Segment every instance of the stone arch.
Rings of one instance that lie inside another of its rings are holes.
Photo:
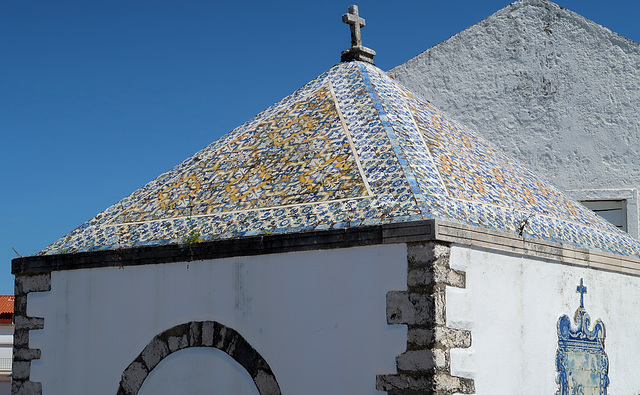
[[[251,375],[260,395],[281,395],[280,388],[272,371],[264,358],[236,331],[215,321],[193,321],[175,326],[155,336],[129,366],[124,370],[117,393],[117,395],[136,395],[150,372],[165,358],[175,352],[192,347],[213,347],[226,353],[242,366]]]

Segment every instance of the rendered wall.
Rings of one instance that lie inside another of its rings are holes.
[[[11,393],[11,380],[9,379],[6,380],[8,381],[0,381],[0,395],[10,395]]]
[[[405,351],[407,327],[388,325],[386,319],[386,294],[388,290],[406,289],[407,254],[405,245],[379,246],[222,259],[211,261],[53,272],[51,276],[51,291],[28,294],[28,315],[44,317],[45,330],[31,331],[29,347],[42,349],[41,359],[32,361],[31,381],[42,382],[43,394],[77,393],[115,394],[123,371],[156,335],[173,326],[196,320],[215,320],[238,332],[261,354],[271,367],[283,394],[319,394],[336,393],[375,394],[376,375],[395,371],[395,357]],[[172,353],[151,372],[140,393],[176,393],[177,389],[199,391],[216,378],[216,393],[252,394],[255,389],[250,377],[227,355],[216,349],[192,348]]]
[[[458,246],[453,246],[451,250],[450,267],[466,271],[466,288],[446,288],[447,326],[471,331],[472,343],[469,349],[451,349],[451,374],[475,379],[476,394],[553,394],[557,390],[556,377],[556,352],[558,347],[557,322],[562,315],[567,315],[573,320],[574,313],[580,305],[580,294],[575,291],[582,278],[587,289],[583,305],[591,317],[591,327],[600,318],[606,327],[605,349],[609,360],[609,394],[640,394],[640,377],[637,373],[640,344],[637,340],[638,331],[637,302],[640,298],[640,278],[596,270],[578,268],[553,262]]]
[[[13,335],[14,325],[0,325],[0,358],[12,358],[13,340]]]
[[[11,361],[13,352],[13,332],[14,328],[13,325],[0,325],[0,395],[9,395],[11,392],[11,377],[8,376],[11,374]]]
[[[640,45],[551,2],[539,0],[522,0],[506,7],[487,18],[388,72],[402,84],[412,89],[457,120],[476,130],[504,152],[564,190],[608,189],[590,198],[615,199],[621,189],[640,189],[640,93]],[[632,235],[638,237],[637,196],[633,202]]]

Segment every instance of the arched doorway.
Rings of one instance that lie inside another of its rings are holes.
[[[143,383],[152,370],[166,357],[178,351],[193,347],[212,347],[226,353],[248,372],[256,386],[260,395],[281,395],[280,388],[270,367],[264,359],[238,332],[215,321],[193,321],[175,326],[155,336],[129,366],[124,370],[118,390],[117,395],[137,395]]]

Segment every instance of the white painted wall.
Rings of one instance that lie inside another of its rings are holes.
[[[13,337],[14,325],[0,325],[0,358],[12,358],[13,342]]]
[[[3,360],[3,365],[7,358],[11,361],[13,352],[13,339],[14,325],[8,325],[2,324],[0,327],[0,356]],[[4,366],[0,365],[0,395],[11,395],[11,377],[8,376],[11,374],[11,366],[7,369],[3,369]]]
[[[224,352],[213,348],[189,348],[170,355],[161,362],[150,374],[137,395],[176,394],[203,394],[218,393],[210,389],[219,387],[221,383],[225,383],[227,389],[225,394],[242,395],[259,395],[258,391],[249,374],[244,368]],[[193,380],[193,377],[198,377],[198,380]]]
[[[11,380],[7,378],[8,379],[4,379],[0,380],[0,395],[10,395],[11,393]]]
[[[31,293],[28,297],[28,315],[45,317],[45,330],[31,331],[30,347],[42,349],[42,359],[32,361],[31,380],[42,382],[44,395],[68,393],[114,394],[124,370],[155,335],[175,325],[194,320],[215,320],[238,331],[269,363],[284,394],[375,394],[375,374],[395,373],[395,357],[406,350],[406,327],[386,325],[386,291],[406,289],[406,246],[388,245],[324,251],[318,251],[223,259],[212,261],[70,271],[52,273],[52,291],[44,293]],[[165,361],[169,368],[157,367],[167,372],[182,360],[196,367],[202,358],[212,371],[227,362],[181,351]],[[159,388],[166,388],[168,395],[176,393],[174,384],[152,375],[145,393],[159,393]],[[234,393],[248,382],[240,375],[219,384],[219,393]],[[182,371],[195,381],[194,388],[209,379],[199,373],[203,370],[194,368]]]
[[[457,246],[453,246],[450,263],[452,268],[466,271],[466,289],[447,288],[447,326],[472,330],[472,348],[451,351],[452,374],[474,378],[477,394],[553,394],[557,390],[555,361],[557,342],[556,324],[559,317],[565,314],[572,318],[580,303],[580,296],[575,290],[582,277],[588,290],[584,297],[585,307],[592,320],[601,319],[606,327],[605,350],[610,362],[609,375],[611,383],[608,389],[611,394],[640,394],[640,377],[637,373],[639,364],[640,344],[637,340],[640,322],[637,316],[640,297],[640,278],[595,270],[573,267],[552,262]]]

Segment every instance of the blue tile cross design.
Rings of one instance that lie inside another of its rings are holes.
[[[590,329],[590,317],[584,308],[584,294],[588,292],[581,279],[576,291],[580,296],[580,306],[574,314],[575,330],[572,326],[568,315],[561,316],[557,322],[558,348],[556,358],[557,377],[556,381],[559,385],[558,395],[586,394],[606,395],[609,383],[608,370],[609,361],[604,349],[606,333],[604,324],[601,320],[597,319],[592,329]]]
[[[583,285],[583,279],[581,278],[579,287],[578,285],[576,291],[576,292],[580,293],[580,307],[583,308],[584,308],[584,294],[587,293],[587,289],[586,286]]]

